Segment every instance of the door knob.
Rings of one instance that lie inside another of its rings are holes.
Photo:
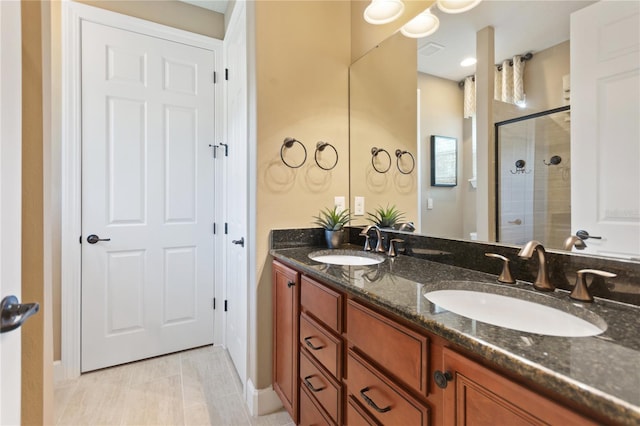
[[[92,234],[87,237],[87,242],[91,244],[95,244],[100,241],[110,241],[110,238],[102,239],[97,236],[98,235]]]
[[[242,238],[239,240],[232,240],[232,243],[237,245],[241,245],[239,246],[244,247],[244,242],[245,244],[244,237],[240,237]]]
[[[25,320],[39,311],[39,303],[20,304],[16,296],[11,295],[4,298],[0,303],[0,333],[3,333],[11,331],[21,326]]]
[[[576,232],[576,236],[583,240],[590,239],[588,238],[595,239],[602,239],[602,237],[600,236],[592,236],[585,230],[579,230]]]

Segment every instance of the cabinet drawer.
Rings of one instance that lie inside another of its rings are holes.
[[[428,394],[428,338],[352,300],[347,301],[347,337],[351,345],[384,370],[390,375],[395,377],[425,396]]]
[[[306,350],[300,350],[300,386],[306,386],[309,392],[324,409],[334,422],[339,423],[339,418],[341,395],[341,387],[339,383],[324,373],[319,366],[314,363],[311,359],[311,355],[308,355]]]
[[[429,425],[429,409],[378,371],[355,352],[349,350],[347,365],[347,381],[348,395],[352,396],[364,406],[369,414],[379,422],[386,425]]]
[[[334,425],[334,423],[327,418],[322,412],[320,408],[315,405],[312,397],[308,395],[308,391],[305,389],[301,389],[299,402],[300,404],[299,426],[307,426]]]
[[[377,421],[367,414],[365,409],[363,409],[357,401],[354,396],[349,396],[347,404],[346,415],[346,426],[376,426],[380,424]]]
[[[309,351],[309,353],[335,377],[340,379],[341,375],[342,341],[323,328],[324,327],[303,312],[300,315],[300,327],[299,336],[300,344]]]
[[[343,297],[340,293],[336,292],[306,276],[302,276],[301,283],[301,306],[309,313],[328,327],[337,333],[342,333],[342,304]]]

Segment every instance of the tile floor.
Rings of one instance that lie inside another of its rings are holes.
[[[84,374],[78,379],[57,383],[55,390],[55,420],[57,425],[228,425],[289,426],[294,424],[285,410],[259,417],[250,417],[243,400],[241,384],[226,350],[218,346],[208,346],[200,348]]]

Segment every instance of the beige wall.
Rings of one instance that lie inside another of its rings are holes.
[[[417,159],[417,112],[416,93],[417,46],[416,41],[397,33],[352,65],[350,75],[350,172],[351,206],[355,196],[365,196],[365,211],[371,212],[380,207],[395,206],[405,214],[405,220],[417,222],[417,167],[411,174],[403,174],[398,170],[395,154],[396,149],[409,152]],[[386,173],[377,172],[373,167],[371,151],[373,147],[385,149],[389,154],[379,153],[376,159],[376,167],[383,171],[390,167]],[[355,216],[354,225],[369,224],[366,216]],[[401,165],[406,172],[412,164],[406,154]]]
[[[563,96],[562,77],[570,73],[570,41],[566,41],[557,45],[536,53],[526,64],[524,73],[525,89],[528,110],[542,111],[566,105]]]
[[[272,368],[271,258],[268,254],[268,238],[270,229],[280,228],[312,227],[312,216],[317,214],[320,208],[333,205],[333,197],[340,195],[348,197],[349,160],[348,70],[350,63],[350,2],[310,1],[299,2],[271,1],[255,3],[257,94],[257,241],[256,251],[258,284],[256,289],[258,306],[256,330],[257,346],[250,357],[257,357],[257,371],[249,371],[257,388],[268,388],[272,382],[271,372]],[[307,162],[300,169],[289,169],[281,162],[279,154],[283,139],[288,136],[296,138],[305,144],[308,152]],[[322,140],[333,144],[341,156],[336,168],[328,172],[318,168],[313,159],[316,142]]]
[[[45,214],[46,210],[44,186],[47,170],[44,158],[46,148],[43,118],[48,109],[43,109],[43,43],[42,8],[40,2],[22,1],[22,93],[22,132],[23,136],[22,149],[22,300],[31,302],[36,300],[41,306],[40,312],[25,323],[22,329],[22,395],[21,420],[22,424],[50,424],[53,419],[53,390],[51,318],[51,288],[45,285],[45,264],[48,254],[45,244]]]
[[[423,203],[420,207],[423,219],[420,232],[432,236],[442,236],[452,238],[468,238],[468,234],[464,236],[463,215],[463,195],[469,185],[463,175],[464,165],[470,162],[471,157],[465,156],[463,133],[463,92],[456,82],[421,73],[418,73],[418,87],[420,91],[420,143],[424,154],[420,160],[420,165],[425,172],[422,177],[422,193]],[[458,184],[454,187],[432,187],[430,173],[431,168],[430,139],[431,135],[452,137],[457,139],[458,153]],[[427,198],[433,199],[433,209],[427,210]]]
[[[59,243],[53,247],[51,268],[53,295],[53,360],[61,360],[61,293],[60,270],[60,233],[61,201],[60,197],[61,179],[60,163],[61,153],[60,115],[61,107],[61,2],[45,2],[51,8],[50,21],[50,29],[45,40],[49,42],[47,46],[51,53],[49,65],[52,103],[51,114],[51,149],[53,161],[51,163],[51,176],[48,187],[51,197],[52,210],[50,214],[52,239]],[[177,1],[155,0],[143,1],[81,1],[87,4],[126,15],[132,16],[180,29],[220,39],[224,37],[224,15]],[[31,21],[28,26],[34,26]]]
[[[225,24],[224,15],[219,13],[210,11],[193,5],[173,0],[129,0],[125,1],[103,0],[73,0],[104,9],[180,29],[219,39],[224,39]]]

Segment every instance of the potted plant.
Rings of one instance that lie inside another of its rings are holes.
[[[325,229],[325,237],[327,242],[328,248],[332,249],[341,245],[344,239],[344,226],[351,221],[351,215],[348,209],[342,210],[338,210],[338,206],[334,206],[332,209],[326,208],[320,211],[319,215],[313,217],[315,218],[314,223]]]
[[[398,222],[404,219],[404,213],[398,210],[395,205],[389,207],[388,204],[386,208],[381,207],[381,206],[375,209],[374,213],[367,212],[368,220],[380,228],[391,228]]]

